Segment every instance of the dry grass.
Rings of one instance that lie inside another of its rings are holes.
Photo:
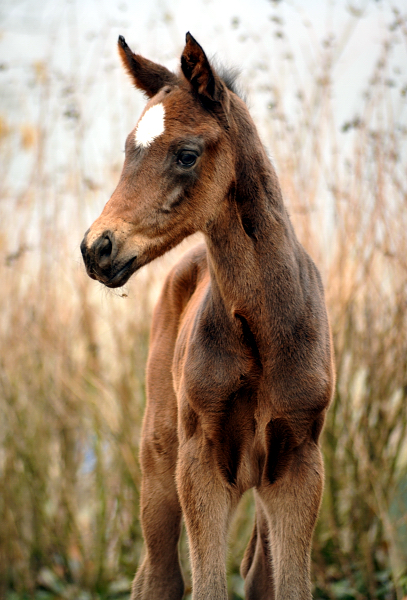
[[[43,124],[53,86],[44,64],[35,66],[39,111],[38,122],[16,126],[0,118],[3,187],[0,202],[11,207],[0,223],[1,290],[0,297],[1,364],[0,368],[0,597],[19,598],[25,593],[41,598],[106,598],[125,593],[140,556],[142,544],[138,519],[138,441],[144,402],[144,373],[151,307],[163,274],[182,249],[145,269],[119,294],[107,293],[87,278],[79,261],[78,244],[89,222],[88,207],[100,205],[117,179],[117,170],[102,164],[103,189],[85,175],[80,148],[87,134],[86,125],[74,111]],[[337,389],[324,434],[326,490],[314,544],[315,597],[322,599],[398,599],[407,593],[407,443],[407,248],[406,125],[406,87],[394,80],[393,53],[397,38],[407,45],[407,20],[396,12],[356,117],[347,123],[335,123],[332,88],[340,47],[331,40],[317,49],[316,68],[305,89],[300,86],[295,65],[288,57],[284,75],[273,79],[269,114],[262,126],[262,136],[271,148],[298,235],[322,269],[333,330],[337,365]],[[251,528],[252,506],[250,494],[243,501],[231,531],[230,598],[240,598],[243,591],[237,568]],[[71,124],[68,166],[58,189],[45,169],[53,127],[63,117]],[[25,152],[32,172],[16,192],[7,182],[15,152]],[[294,88],[297,98],[295,111],[286,102]],[[280,34],[282,48],[289,57],[290,41]],[[182,540],[182,558],[186,565],[186,541]]]

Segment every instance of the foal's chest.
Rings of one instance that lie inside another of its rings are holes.
[[[173,371],[175,387],[178,396],[182,396],[198,414],[209,413],[219,414],[225,410],[225,405],[231,402],[233,398],[246,383],[249,377],[253,361],[249,351],[242,338],[240,323],[228,315],[224,307],[215,306],[208,281],[204,282],[197,288],[183,314],[175,347],[173,365]]]

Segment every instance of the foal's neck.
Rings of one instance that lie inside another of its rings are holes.
[[[299,264],[301,250],[283,203],[280,187],[274,169],[267,156],[254,129],[252,144],[249,150],[240,147],[240,158],[236,166],[236,181],[224,202],[223,209],[206,233],[213,302],[225,308],[229,315],[245,319],[258,340],[270,340],[270,335],[276,335],[286,321],[291,318],[296,309],[294,300],[301,296],[299,288]]]

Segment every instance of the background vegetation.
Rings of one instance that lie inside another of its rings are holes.
[[[143,548],[138,519],[139,468],[138,443],[144,404],[144,366],[147,354],[151,308],[165,273],[192,239],[143,270],[124,289],[109,293],[87,277],[78,254],[80,239],[113,190],[120,171],[124,138],[133,126],[142,103],[119,72],[105,64],[101,74],[96,50],[79,77],[74,21],[72,25],[72,68],[65,72],[57,71],[53,57],[59,46],[51,34],[48,61],[30,64],[23,73],[5,57],[0,73],[17,68],[18,89],[29,109],[16,115],[7,104],[7,92],[3,87],[0,120],[0,273],[0,598],[87,599],[126,597]],[[334,35],[331,28],[313,40],[311,58],[298,57],[281,5],[269,3],[268,35],[257,39],[232,12],[227,24],[242,45],[250,35],[260,48],[252,69],[242,76],[242,86],[250,91],[261,136],[271,151],[298,235],[320,267],[325,282],[336,352],[337,388],[323,437],[326,477],[324,500],[314,542],[313,563],[314,596],[319,599],[367,599],[400,600],[407,595],[407,182],[406,177],[407,17],[397,8],[384,12],[381,42],[371,46],[372,68],[360,82],[357,108],[342,106],[343,121],[338,121],[336,84],[341,57],[370,5],[348,9],[348,15]],[[230,598],[243,598],[243,584],[237,571],[252,526],[253,510],[250,493],[243,498],[232,528],[229,562]],[[173,34],[175,26],[172,13],[161,7],[161,22]],[[182,536],[181,553],[186,578],[189,582],[186,536]],[[106,151],[99,140],[108,135],[112,146]],[[176,32],[179,55],[184,31]],[[114,47],[108,49],[110,62],[117,61]],[[106,131],[93,128],[102,119]],[[103,108],[94,98],[104,97]]]

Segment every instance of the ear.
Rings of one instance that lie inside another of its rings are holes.
[[[167,85],[175,85],[178,81],[177,76],[164,67],[141,56],[133,53],[127,44],[123,36],[119,36],[118,41],[118,47],[120,56],[124,67],[130,76],[135,86],[146,94],[150,98],[157,94],[160,89]]]
[[[211,101],[224,103],[227,98],[227,91],[225,85],[212,68],[202,48],[189,32],[186,35],[186,44],[181,57],[181,68],[185,77],[190,83],[193,89],[202,97]]]

